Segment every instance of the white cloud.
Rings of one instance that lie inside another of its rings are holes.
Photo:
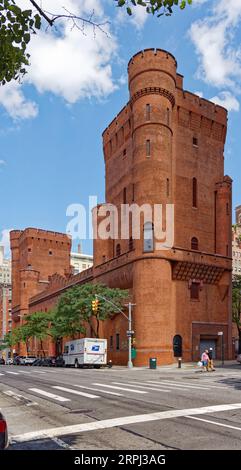
[[[229,91],[219,93],[219,95],[214,97],[209,100],[213,102],[215,102],[214,103],[224,107],[225,108],[229,111],[239,111],[240,107],[240,103],[239,102]]]
[[[223,86],[235,87],[236,83],[241,77],[241,48],[235,44],[235,36],[236,28],[240,26],[241,18],[241,0],[214,0],[211,15],[194,23],[190,29],[190,36],[196,48],[200,60],[199,75],[202,78],[209,84],[220,87]]]
[[[0,246],[3,246],[4,248],[4,254],[6,258],[10,257],[10,238],[9,234],[12,229],[5,229],[0,232],[1,237],[0,240]]]
[[[115,37],[111,37],[109,23],[104,24],[103,28],[107,34],[98,30],[93,31],[93,27],[85,24],[84,33],[77,28],[82,28],[82,22],[78,22],[78,27],[74,27],[71,21],[61,19],[56,24],[58,31],[53,28],[44,29],[37,34],[33,36],[29,45],[29,51],[31,55],[31,65],[23,82],[34,85],[40,93],[49,92],[62,97],[69,103],[74,103],[83,98],[102,98],[113,92],[117,85],[113,82],[111,63],[117,49],[117,42]],[[94,11],[92,19],[100,23],[105,23],[106,19],[100,0],[46,0],[42,0],[41,4],[43,9],[55,13],[66,13],[62,5],[70,12],[86,18]],[[35,117],[37,113],[37,108],[35,104],[24,99],[21,87],[12,83],[8,86],[1,87],[0,102],[13,118],[22,118]],[[29,8],[29,0],[18,0],[18,4],[24,8]]]
[[[120,24],[126,23],[128,24],[132,24],[137,30],[141,30],[144,26],[148,18],[148,13],[147,15],[146,10],[143,6],[137,5],[135,5],[137,6],[132,8],[132,14],[130,17],[127,13],[125,8],[118,8],[117,15],[117,23]]]
[[[36,117],[38,113],[37,105],[33,102],[25,98],[20,84],[15,81],[10,82],[5,85],[0,87],[0,105],[2,105],[10,116],[15,120],[22,119],[27,119]]]
[[[6,164],[5,160],[0,160],[0,166],[2,166]]]
[[[203,98],[204,95],[202,91],[197,91],[195,92],[193,93],[201,98]]]

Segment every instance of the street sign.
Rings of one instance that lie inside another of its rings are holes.
[[[134,331],[132,330],[127,330],[127,336],[130,336],[134,334]]]
[[[221,336],[223,335],[223,332],[218,332],[218,335]]]

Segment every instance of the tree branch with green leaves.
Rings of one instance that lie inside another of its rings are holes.
[[[41,27],[45,24],[50,27],[55,27],[59,20],[67,20],[72,22],[72,29],[77,27],[84,35],[86,26],[92,26],[94,37],[98,30],[107,35],[105,26],[109,23],[108,21],[100,22],[95,18],[95,12],[91,11],[86,17],[76,15],[63,7],[65,13],[52,13],[43,9],[40,1],[33,0],[29,0],[30,9],[22,10],[18,4],[18,0],[0,0],[0,85],[3,85],[12,80],[16,80],[21,81],[25,74],[30,63],[30,55],[27,49],[33,35],[37,34]],[[127,15],[132,15],[134,9],[141,6],[146,9],[146,13],[158,16],[159,17],[163,15],[170,16],[174,12],[174,8],[178,7],[183,10],[187,4],[191,4],[192,0],[149,0],[145,1],[137,0],[113,0],[114,4],[120,8],[126,8]]]

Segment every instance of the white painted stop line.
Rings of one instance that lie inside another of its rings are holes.
[[[7,374],[18,375],[20,374],[18,372],[6,371],[5,371]]]
[[[227,411],[231,411],[237,409],[241,409],[241,403],[237,403],[233,404],[229,404],[209,406],[197,408],[162,411],[149,414],[136,415],[91,422],[68,426],[54,428],[30,432],[29,433],[12,436],[11,441],[14,442],[25,442],[42,438],[50,438],[63,435],[69,435],[84,432],[110,428],[141,423],[181,417],[185,417],[210,413],[214,413]]]

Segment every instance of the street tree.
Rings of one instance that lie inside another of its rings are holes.
[[[100,322],[104,321],[117,313],[119,308],[121,309],[124,301],[128,296],[128,291],[122,290],[117,288],[115,289],[109,288],[101,284],[85,284],[81,286],[75,286],[62,295],[57,305],[53,328],[60,331],[62,336],[69,336],[74,339],[77,334],[86,334],[86,329],[89,324],[93,335],[97,338],[99,337],[100,327]],[[98,307],[96,311],[92,311],[92,302],[96,300],[96,295],[100,296],[99,297]]]
[[[54,319],[54,314],[53,310],[48,312],[37,312],[30,314],[25,317],[26,322],[25,324],[28,328],[29,337],[37,339],[40,343],[40,349],[45,357],[45,351],[43,345],[43,341],[50,337],[54,340],[53,334],[51,334],[51,329],[52,323]],[[22,328],[24,327],[19,327]]]
[[[94,11],[90,11],[89,16],[85,17],[79,16],[64,9],[57,14],[45,11],[40,0],[28,0],[29,4],[29,9],[22,9],[18,4],[18,0],[0,0],[0,85],[3,85],[12,80],[21,80],[26,73],[30,62],[30,56],[27,47],[33,35],[39,31],[42,25],[50,27],[56,26],[60,20],[72,21],[72,28],[77,28],[84,34],[87,25],[92,27],[94,35],[97,29],[106,34],[105,27],[109,21],[100,22],[95,19]],[[171,15],[176,7],[185,8],[186,4],[191,4],[193,0],[112,0],[117,7],[122,8],[126,8],[127,15],[132,15],[134,9],[139,6],[145,8],[147,14],[157,15],[159,17],[163,15]]]
[[[237,327],[239,340],[239,348],[238,353],[241,354],[241,276],[235,276],[234,281],[233,279],[232,300],[232,318]]]

